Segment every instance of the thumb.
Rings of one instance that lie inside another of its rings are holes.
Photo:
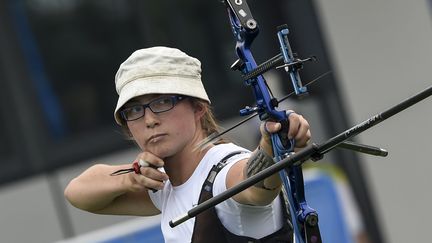
[[[261,148],[263,148],[266,152],[267,153],[271,155],[273,154],[271,140],[271,134],[277,132],[281,129],[281,124],[277,122],[267,121],[262,123],[261,123],[260,127],[261,137],[260,144],[259,144]]]
[[[261,134],[264,136],[269,136],[270,134],[278,132],[281,128],[281,124],[279,122],[267,121],[263,123],[262,123],[260,128],[261,130]]]

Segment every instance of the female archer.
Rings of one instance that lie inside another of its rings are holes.
[[[292,230],[286,208],[281,192],[281,181],[278,174],[271,176],[198,216],[174,228],[169,227],[168,222],[197,204],[232,187],[245,179],[274,164],[270,135],[280,130],[281,124],[269,121],[261,125],[261,139],[256,149],[252,152],[234,144],[221,140],[203,147],[197,145],[210,135],[219,131],[210,107],[210,102],[201,80],[201,65],[199,61],[177,49],[165,47],[154,47],[135,51],[126,61],[121,64],[115,78],[116,89],[119,95],[118,102],[114,112],[115,120],[137,144],[141,150],[133,163],[113,166],[100,164],[92,166],[70,182],[65,190],[65,196],[74,207],[94,213],[103,214],[148,216],[161,214],[161,225],[165,242],[292,242]],[[300,115],[290,112],[288,137],[295,139],[297,150],[307,145],[311,135],[308,122]],[[135,173],[129,173],[117,176],[110,176],[115,171],[130,168],[131,164],[135,165]]]

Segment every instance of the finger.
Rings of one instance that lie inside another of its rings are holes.
[[[151,179],[161,181],[165,181],[169,179],[169,178],[167,174],[156,169],[151,167],[141,167],[140,169],[141,175],[145,176]]]
[[[295,113],[291,113],[288,118],[289,119],[289,123],[288,138],[290,139],[295,138],[298,133],[301,123],[300,119],[300,115],[299,115]]]
[[[300,148],[305,147],[308,143],[309,142],[311,137],[311,133],[308,129],[305,135],[301,137],[296,139],[295,147]]]
[[[134,192],[138,192],[147,190],[148,188],[146,186],[136,182],[136,181],[134,178],[135,183],[132,184],[130,188],[130,191]]]
[[[163,189],[163,185],[164,185],[163,181],[157,181],[142,175],[141,174],[129,173],[129,177],[131,182],[132,182],[130,189],[132,192],[136,192],[145,191],[151,188],[154,192],[156,190]]]
[[[279,122],[267,121],[264,124],[264,126],[265,132],[269,134],[278,132],[281,128],[281,124]]]
[[[164,181],[162,180],[157,180],[153,179],[141,174],[132,174],[132,173],[129,175],[136,177],[134,178],[137,183],[145,188],[156,189],[160,190],[163,189],[164,185]]]
[[[299,122],[297,134],[295,135],[295,139],[298,140],[302,140],[306,135],[307,137],[307,133],[310,129],[309,123],[308,123],[306,119],[304,119],[300,114],[299,116]]]
[[[164,161],[151,153],[147,152],[143,152],[138,155],[136,161],[138,161],[139,164],[140,162],[140,166],[144,167],[148,166],[152,166],[157,168],[165,166],[164,165]]]
[[[142,159],[139,159],[138,163],[140,167],[149,167],[151,164],[148,162]]]

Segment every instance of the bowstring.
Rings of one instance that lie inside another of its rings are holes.
[[[198,149],[202,150],[212,143],[217,141],[220,137],[241,125],[250,120],[258,115],[259,114],[255,112],[231,127],[221,132],[216,132],[211,134],[207,137],[202,140],[195,146],[194,150]],[[323,73],[305,84],[304,87],[308,87],[329,74],[332,73],[332,69],[328,71]],[[280,99],[278,100],[278,104],[295,94],[295,91],[293,91],[288,94],[284,96]],[[266,83],[265,83],[271,94],[271,91],[266,81]]]

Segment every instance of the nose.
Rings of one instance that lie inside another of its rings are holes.
[[[144,120],[147,128],[153,128],[159,125],[160,123],[160,122],[157,115],[150,110],[151,109],[146,109],[145,111]]]

